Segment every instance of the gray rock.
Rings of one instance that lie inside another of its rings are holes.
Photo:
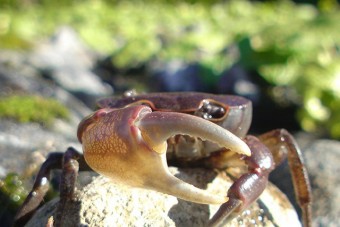
[[[8,51],[0,51],[0,81],[1,79],[0,88],[1,95],[9,95],[13,93],[26,94],[38,94],[49,97],[53,91],[55,87],[52,83],[48,83],[44,80],[36,69],[26,62],[25,58],[28,57],[26,53],[20,53]]]
[[[340,179],[337,175],[340,170],[339,164],[340,162],[340,142],[333,140],[319,140],[313,135],[304,133],[295,134],[298,142],[301,146],[305,160],[306,167],[311,181],[313,201],[312,204],[313,226],[327,227],[330,226],[339,226],[340,220],[339,216],[340,210],[340,197],[338,193],[340,186]],[[300,211],[295,200],[295,196],[287,162],[286,162],[271,174],[271,181],[283,191],[300,214]]]
[[[46,156],[49,151],[65,151],[68,146],[79,146],[76,136],[77,127],[80,121],[87,115],[92,112],[87,106],[68,92],[51,82],[41,77],[38,71],[25,61],[26,54],[6,51],[7,52],[0,52],[0,95],[6,96],[14,94],[29,95],[38,95],[49,98],[53,98],[64,104],[69,111],[69,118],[65,120],[58,119],[48,128],[36,123],[31,123],[21,124],[5,118],[0,119],[0,150],[1,160],[0,158],[1,177],[10,172],[15,172],[21,174],[30,166],[36,165],[36,169],[41,163],[41,158],[36,162],[35,156],[36,152],[40,153],[42,157]]]
[[[37,170],[50,151],[65,151],[68,146],[74,146],[80,148],[80,145],[77,141],[76,136],[76,127],[72,131],[73,136],[68,137],[59,132],[55,132],[50,129],[47,129],[36,123],[19,124],[15,122],[4,120],[0,120],[0,166],[2,169],[0,177],[4,177],[8,172],[13,172],[30,176],[30,173],[25,173],[28,169]]]
[[[90,112],[88,108],[83,104],[69,92],[49,80],[43,78],[40,71],[35,68],[34,66],[27,62],[27,60],[30,56],[25,53],[19,53],[7,51],[1,52],[0,53],[0,95],[5,96],[15,94],[33,94],[57,99],[68,107],[77,122]]]
[[[89,51],[81,41],[75,31],[69,27],[61,27],[52,38],[45,42],[38,45],[34,53],[29,58],[32,64],[49,75],[55,82],[68,91],[75,93],[81,93],[96,97],[112,95],[112,89],[106,84],[102,82],[98,76],[94,74],[91,70],[95,62],[98,57],[93,52]]]
[[[311,182],[313,190],[313,204],[314,226],[339,226],[340,220],[339,213],[340,215],[340,196],[339,192],[340,184],[340,179],[338,174],[340,171],[340,142],[331,140],[317,140],[309,145],[305,151],[305,154],[308,171],[311,178]]]
[[[142,189],[129,187],[112,183],[109,179],[99,176],[93,182],[81,190],[77,190],[75,200],[67,204],[65,215],[63,218],[65,226],[205,226],[208,220],[217,210],[219,206],[197,204],[181,200],[174,197],[153,191]],[[301,226],[296,213],[286,198],[277,188],[270,184],[257,202],[252,205],[226,226]],[[178,177],[197,186],[205,189],[213,193],[218,193],[225,194],[232,181],[224,174],[202,169],[181,169],[171,168],[171,171]],[[45,226],[47,219],[53,216],[58,203],[57,199],[47,204],[40,209],[26,226]]]

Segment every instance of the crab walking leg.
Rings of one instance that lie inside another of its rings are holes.
[[[62,202],[66,198],[70,198],[73,194],[75,178],[74,177],[75,175],[71,171],[75,169],[71,166],[78,166],[78,164],[69,165],[70,161],[74,159],[78,163],[79,161],[79,171],[89,171],[90,167],[86,164],[84,159],[82,155],[77,151],[73,147],[69,147],[66,152],[54,152],[49,155],[41,167],[36,177],[32,190],[26,198],[23,204],[19,209],[15,217],[13,226],[24,226],[26,223],[33,215],[43,200],[49,188],[50,174],[51,170],[56,169],[63,169],[65,165],[65,167],[68,171],[63,170],[62,177],[61,175],[60,196]],[[64,208],[59,205],[58,209],[60,213],[60,211]],[[72,157],[76,157],[77,161]],[[56,223],[58,224],[56,218]]]
[[[278,165],[284,161],[287,157],[292,178],[296,199],[302,211],[302,216],[303,222],[305,227],[312,226],[311,215],[312,211],[311,210],[312,196],[310,183],[306,168],[305,167],[304,162],[301,151],[299,147],[291,134],[284,129],[276,129],[259,136],[259,139],[271,150],[276,164]]]
[[[247,136],[245,139],[246,144],[250,147],[251,151],[251,157],[244,156],[244,159],[248,167],[248,172],[244,174],[238,179],[235,181],[228,191],[227,195],[229,199],[226,203],[222,204],[219,209],[209,222],[209,226],[218,226],[226,224],[230,220],[232,219],[244,209],[257,199],[262,193],[267,185],[269,173],[274,169],[274,163],[272,155],[268,148],[259,141],[256,137],[252,136]]]
[[[66,206],[69,201],[73,199],[74,195],[75,187],[79,171],[87,171],[91,170],[84,160],[83,155],[73,148],[69,147],[65,153],[63,157],[61,179],[59,188],[60,194],[60,198],[54,219],[54,227],[65,226],[63,222],[65,219],[63,218]]]
[[[14,219],[14,226],[23,226],[31,217],[35,212],[38,207],[42,201],[49,188],[50,175],[51,169],[60,169],[62,165],[62,161],[63,153],[61,152],[57,152],[55,153],[51,153],[41,167],[37,175],[32,189],[26,198],[24,202],[17,212],[17,213]]]
[[[153,147],[157,147],[166,142],[169,137],[180,134],[190,135],[188,136],[196,137],[216,143],[220,146],[227,148],[235,152],[249,156],[250,154],[250,149],[241,139],[229,131],[211,122],[196,116],[186,114],[171,112],[152,112],[142,117],[135,125],[140,129],[145,140]]]

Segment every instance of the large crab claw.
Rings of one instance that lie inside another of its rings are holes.
[[[195,116],[181,113],[167,112],[153,112],[148,106],[132,106],[119,109],[101,109],[83,120],[80,124],[78,130],[78,138],[83,145],[84,155],[87,162],[95,171],[116,181],[133,186],[146,188],[169,194],[188,201],[205,204],[222,204],[228,200],[227,195],[212,195],[206,192],[178,179],[169,172],[166,160],[166,155],[167,145],[166,140],[170,137],[179,134],[185,134],[198,137],[216,143],[220,146],[248,156],[250,155],[250,151],[247,145],[240,139],[225,129],[213,123]]]

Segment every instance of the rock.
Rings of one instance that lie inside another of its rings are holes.
[[[68,119],[56,119],[50,127],[44,127],[43,125],[35,123],[27,123],[23,124],[4,118],[0,118],[0,153],[1,157],[0,161],[1,177],[3,177],[10,172],[15,172],[21,174],[30,166],[33,158],[33,165],[40,165],[42,161],[34,162],[35,151],[45,156],[51,151],[65,151],[68,146],[80,147],[76,135],[78,123],[92,111],[79,100],[67,91],[55,84],[45,79],[40,75],[38,70],[31,65],[25,60],[28,54],[8,51],[0,51],[0,96],[17,95],[37,95],[57,100],[67,107],[69,114]]]
[[[80,148],[80,144],[77,142],[76,137],[68,137],[58,132],[54,132],[49,129],[47,129],[36,123],[19,124],[15,122],[0,120],[0,156],[2,157],[0,160],[0,167],[3,169],[1,177],[10,172],[14,172],[22,174],[33,165],[37,165],[34,167],[38,169],[44,158],[51,151],[65,151],[68,146],[74,146]],[[35,158],[36,152],[37,152],[43,157],[36,162]],[[76,127],[73,132],[75,135],[76,131]]]
[[[92,69],[98,57],[93,52],[89,51],[81,41],[75,31],[69,27],[61,27],[55,34],[55,35],[46,42],[39,44],[34,52],[29,59],[32,65],[38,68],[64,89],[76,95],[92,105],[96,98],[103,96],[108,96],[112,94],[112,88],[108,85],[102,82],[99,77],[92,72]]]
[[[63,218],[65,226],[205,226],[208,220],[217,210],[219,206],[197,204],[181,200],[172,196],[145,189],[133,188],[126,186],[112,183],[109,179],[99,176],[93,182],[82,189],[76,191],[76,198],[67,205],[65,215]],[[270,183],[267,188],[258,201],[245,210],[236,218],[226,226],[301,226],[296,213],[284,195],[275,187]],[[203,188],[213,193],[225,193],[231,183],[231,179],[224,174],[202,169],[179,169],[171,167],[171,172],[178,177],[201,188]],[[45,226],[47,219],[53,215],[59,200],[55,199],[44,206],[37,212],[26,226]]]
[[[86,115],[90,112],[89,108],[87,107],[69,92],[52,82],[43,78],[40,71],[36,70],[33,65],[31,65],[23,59],[29,58],[28,54],[21,54],[13,52],[0,52],[0,96],[6,96],[14,94],[23,94],[38,95],[55,99],[66,105],[71,112],[71,119],[77,124]],[[6,58],[7,55],[11,57]]]
[[[76,134],[78,122],[92,111],[73,95],[52,81],[43,77],[42,72],[29,62],[30,53],[7,51],[0,50],[0,96],[23,95],[35,95],[50,98],[54,98],[66,106],[69,111],[69,115],[68,119],[56,119],[53,124],[48,127],[32,122],[23,124],[4,118],[0,118],[0,181],[1,187],[3,183],[2,179],[8,174],[15,173],[20,175],[20,179],[17,184],[32,186],[34,175],[50,151],[65,151],[68,146],[80,147]],[[17,201],[8,195],[1,194],[0,203],[1,209],[0,220],[1,226],[10,226],[13,218]],[[10,194],[17,193],[12,188]]]
[[[340,220],[339,213],[340,215],[340,196],[339,192],[340,184],[340,177],[337,175],[340,171],[340,142],[331,140],[317,140],[310,144],[305,151],[306,162],[308,171],[311,178],[311,182],[313,190],[313,213],[314,217],[313,220],[314,226],[339,226]]]
[[[340,212],[340,196],[338,193],[340,186],[340,180],[337,174],[340,170],[339,164],[340,160],[340,141],[331,140],[317,139],[316,136],[304,133],[299,133],[295,135],[298,142],[301,146],[305,160],[306,167],[311,181],[313,201],[312,202],[312,214],[313,226],[338,226],[340,222],[339,214]],[[270,180],[283,191],[300,214],[300,211],[295,200],[295,196],[287,162],[276,169],[271,175]]]

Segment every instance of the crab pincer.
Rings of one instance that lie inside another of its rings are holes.
[[[180,134],[188,135],[211,141],[221,146],[247,156],[250,156],[250,149],[242,140],[227,130],[215,124],[195,116],[181,113],[167,112],[153,112],[149,107],[140,105],[141,106],[132,106],[120,109],[102,109],[96,112],[81,122],[78,129],[78,138],[83,145],[84,155],[87,162],[95,171],[116,181],[127,185],[155,190],[164,193],[172,195],[185,200],[205,204],[222,204],[228,200],[227,195],[213,195],[191,185],[178,179],[169,172],[166,160],[166,155],[167,145],[166,141],[169,137]]]

